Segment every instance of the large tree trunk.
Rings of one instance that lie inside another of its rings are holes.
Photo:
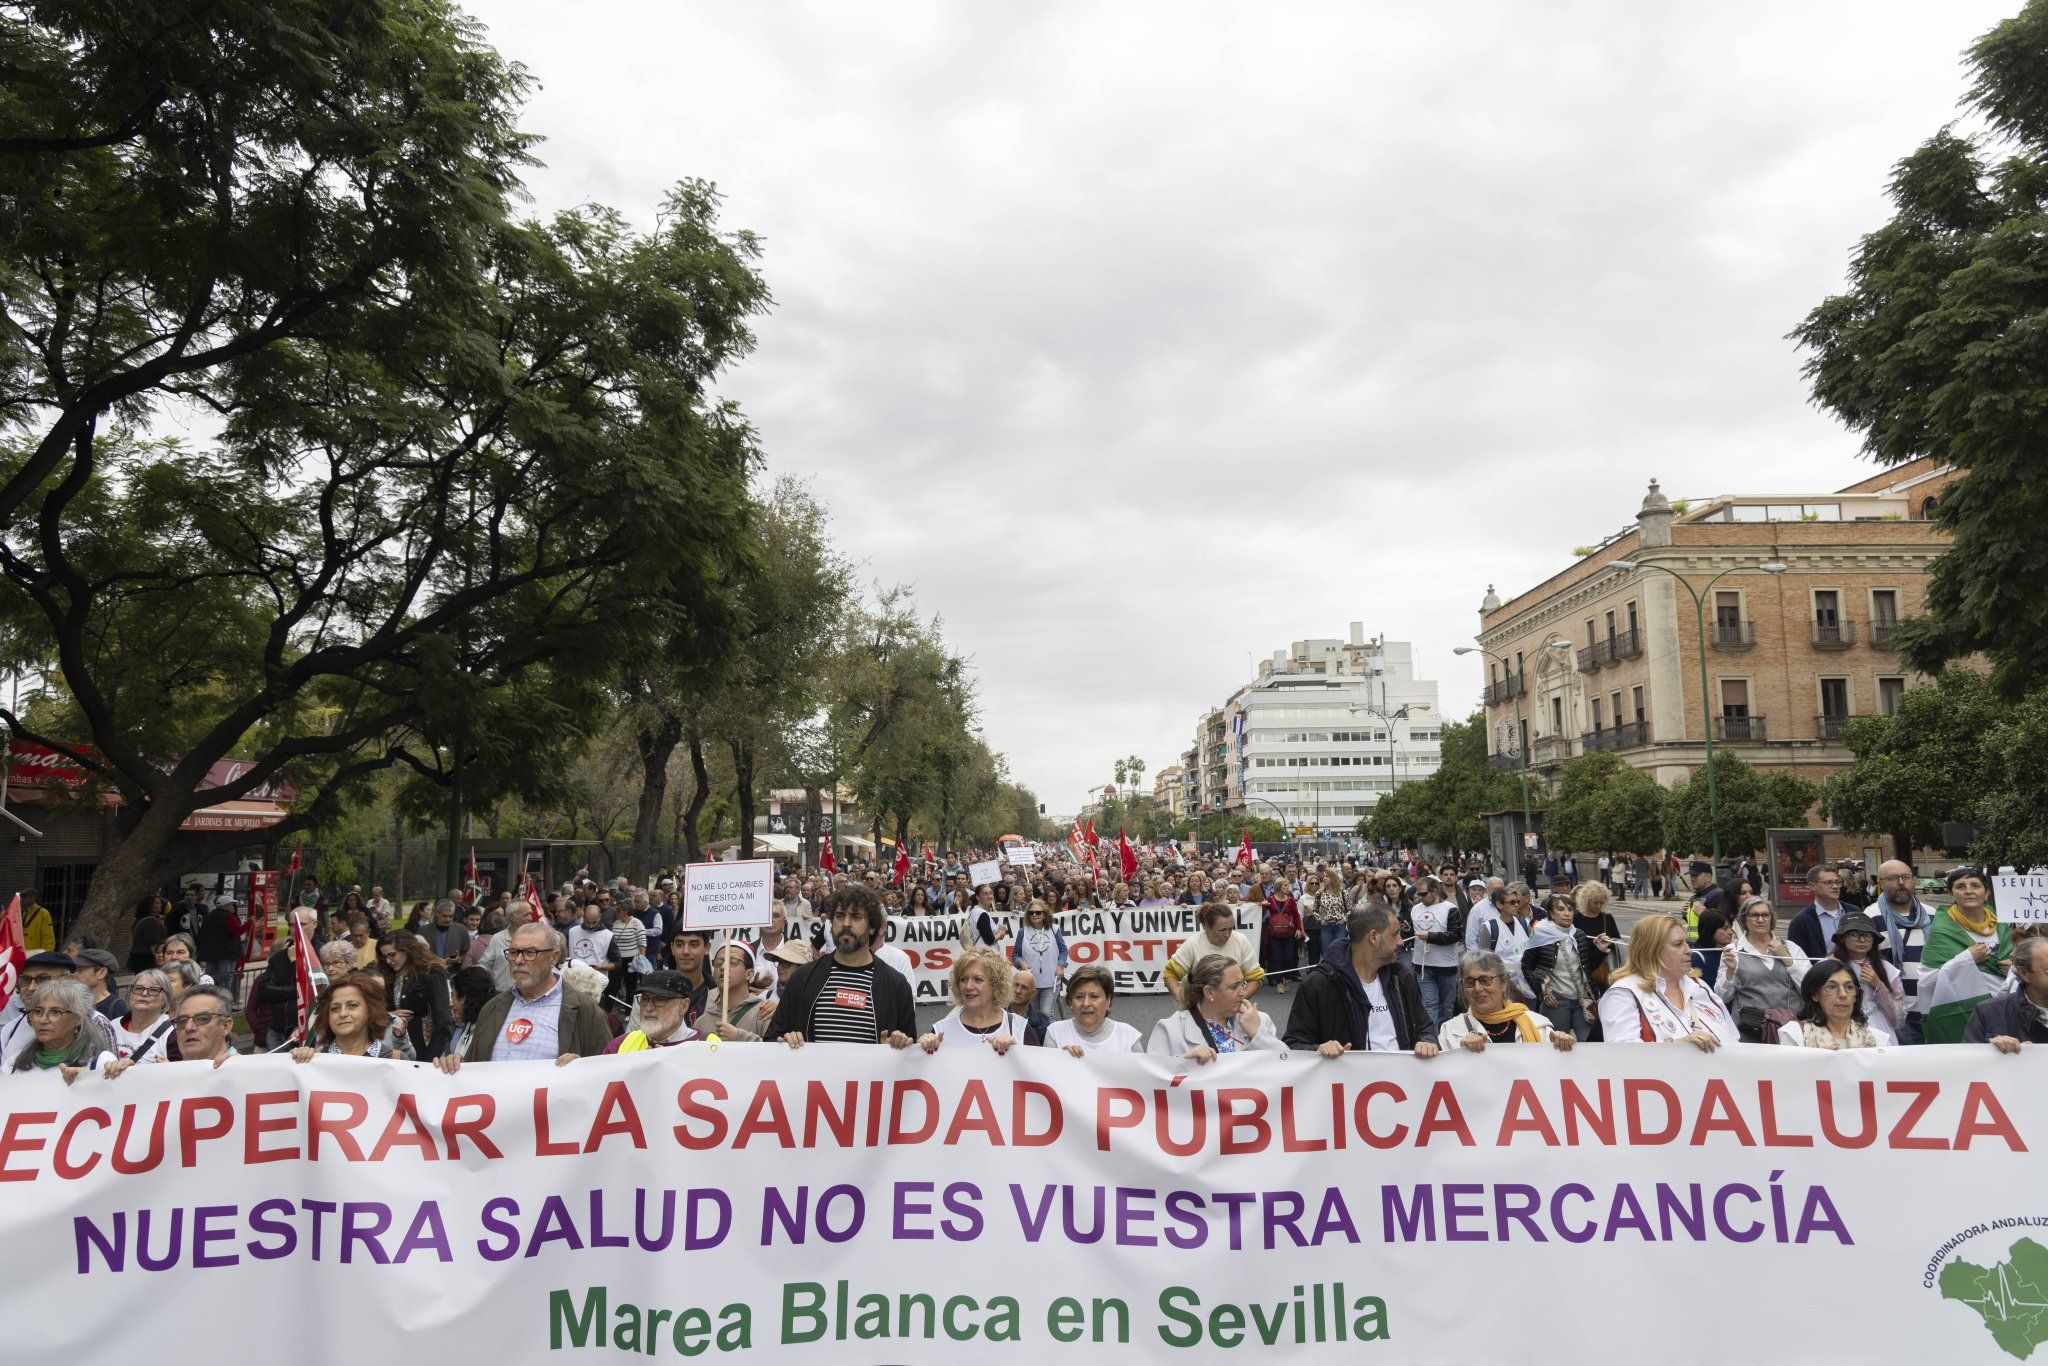
[[[800,861],[803,868],[814,868],[818,866],[818,847],[822,817],[822,805],[821,792],[818,787],[807,785],[804,790],[805,799]]]
[[[709,777],[703,750],[703,738],[692,728],[685,733],[694,784],[694,788],[689,801],[683,812],[681,824],[687,864],[703,862],[703,852],[699,832],[699,821],[703,808],[710,796]]]
[[[195,807],[189,802],[151,803],[133,824],[117,835],[94,868],[88,893],[72,932],[103,944],[113,942],[122,917],[141,897],[157,888],[167,875],[177,873],[168,856],[168,847],[182,821]]]
[[[735,787],[738,822],[739,857],[743,859],[753,858],[755,846],[755,755],[751,743],[729,742],[735,766]]]
[[[403,906],[405,899],[405,872],[406,868],[405,825],[403,814],[397,810],[394,803],[393,818],[393,827],[395,839],[395,850],[392,900],[395,906]]]
[[[628,873],[629,878],[635,885],[646,885],[654,860],[654,849],[668,786],[668,767],[670,759],[682,738],[682,725],[679,719],[664,716],[652,723],[636,727],[635,741],[642,767],[642,788],[639,796]]]

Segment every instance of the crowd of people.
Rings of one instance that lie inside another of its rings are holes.
[[[1144,1050],[1200,1064],[1237,1051],[1405,1051],[1421,1058],[1506,1044],[1681,1043],[1707,1052],[1748,1043],[1846,1050],[1944,1041],[1986,1043],[2005,1053],[2048,1040],[2048,940],[1999,922],[1981,869],[1949,874],[1950,907],[1922,904],[1910,867],[1885,863],[1878,892],[1858,906],[1842,869],[1816,870],[1813,902],[1785,922],[1738,867],[1723,880],[1703,861],[1689,867],[1690,896],[1676,913],[1644,912],[1623,935],[1607,880],[1554,875],[1540,891],[1475,865],[1385,857],[1316,861],[1147,854],[1130,878],[1110,879],[1061,851],[973,887],[964,858],[907,870],[865,866],[782,878],[769,926],[718,942],[682,922],[674,877],[600,885],[586,878],[528,897],[463,891],[401,909],[374,888],[298,908],[326,984],[301,1020],[296,935],[283,934],[266,962],[244,965],[245,910],[229,898],[144,903],[124,987],[113,954],[80,941],[31,954],[0,1022],[0,1068],[119,1075],[133,1065],[232,1058],[240,1025],[252,1050],[426,1062],[451,1073],[470,1063],[574,1059],[716,1038],[734,1042],[887,1044],[902,1049],[1055,1047],[1072,1054]],[[1070,910],[1193,905],[1196,925],[1165,966],[1176,1008],[1145,1034],[1114,1018],[1118,979],[1098,966],[1075,967],[1059,915]],[[952,1010],[920,1030],[909,956],[888,940],[894,918],[960,913],[949,976]],[[1258,923],[1258,949],[1237,926]]]

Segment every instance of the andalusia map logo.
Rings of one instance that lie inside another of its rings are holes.
[[[2027,1360],[2036,1348],[2048,1342],[2048,1247],[2033,1236],[2021,1236],[2010,1244],[2004,1259],[1984,1264],[1959,1257],[1944,1264],[1943,1259],[1970,1240],[1984,1234],[2025,1227],[2048,1228],[2048,1217],[2013,1218],[1975,1225],[1949,1239],[1929,1260],[1922,1284],[1938,1291],[1943,1299],[1970,1308],[1999,1347],[2016,1359]]]

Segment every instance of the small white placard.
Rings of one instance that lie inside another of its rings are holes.
[[[1028,844],[1009,845],[1006,850],[1007,861],[1012,866],[1028,866],[1037,864],[1035,850]]]
[[[984,862],[972,863],[969,868],[971,887],[1000,883],[1001,879],[1001,863],[997,860],[989,860]]]
[[[2029,925],[2048,923],[2048,874],[2024,874],[2020,875],[1994,875],[1992,879],[1993,897],[1998,920],[2008,926]]]
[[[771,858],[730,862],[710,862],[686,865],[684,887],[683,924],[686,928],[712,931],[758,927],[772,924],[772,908],[775,892],[776,866]]]

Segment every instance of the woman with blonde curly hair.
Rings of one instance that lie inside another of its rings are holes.
[[[1020,1043],[1036,1047],[1044,1042],[1037,1027],[1006,1008],[1012,997],[1012,967],[1006,958],[994,949],[979,946],[959,952],[948,977],[956,1007],[917,1042],[928,1052],[935,1052],[944,1043],[984,1042],[999,1055]]]

